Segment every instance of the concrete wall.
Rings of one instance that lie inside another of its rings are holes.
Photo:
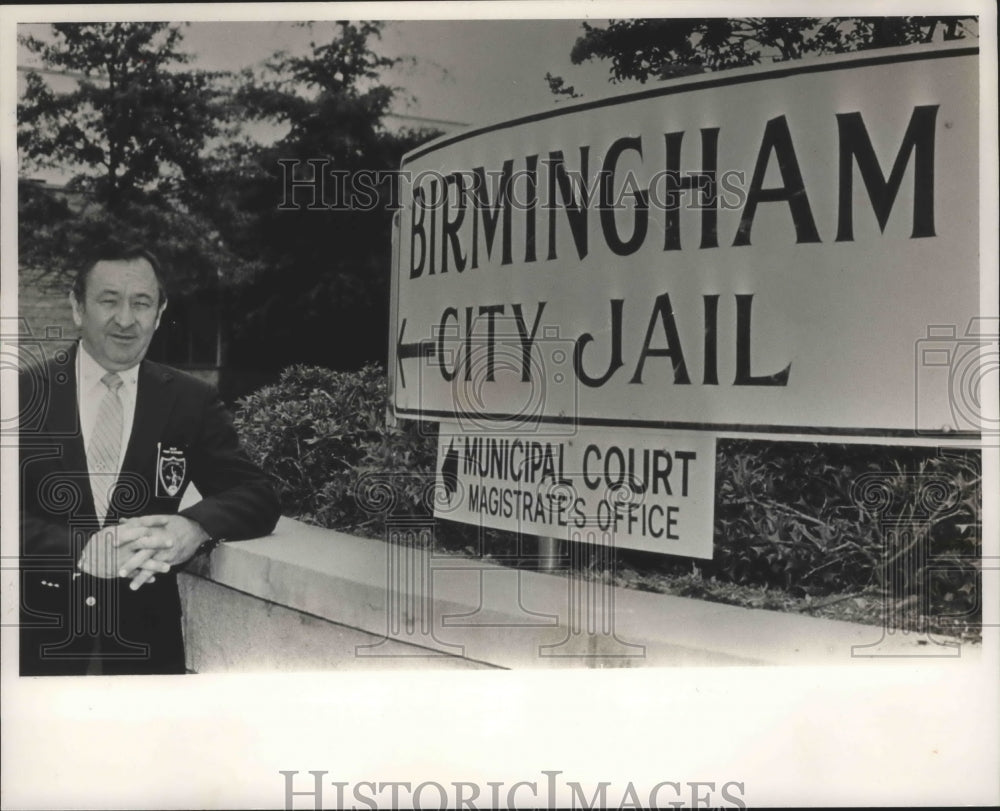
[[[523,571],[429,550],[419,529],[397,531],[399,544],[362,538],[282,519],[272,537],[220,545],[208,559],[194,560],[180,578],[189,669],[196,672],[412,668],[488,668],[617,667],[701,665],[885,663],[932,656],[959,659],[978,656],[979,649],[917,634],[889,633],[880,628],[776,612],[742,608],[626,589],[582,578],[571,572],[548,574]]]

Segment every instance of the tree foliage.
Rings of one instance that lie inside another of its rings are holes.
[[[392,210],[387,205],[393,185],[389,172],[397,169],[402,154],[434,133],[424,132],[391,132],[382,125],[396,91],[381,81],[381,74],[399,60],[378,55],[371,44],[379,35],[383,24],[339,22],[330,36],[312,43],[306,56],[275,55],[261,72],[245,74],[237,101],[247,117],[285,129],[275,143],[232,152],[230,163],[221,169],[220,183],[231,191],[236,210],[256,212],[252,219],[234,220],[226,235],[243,255],[258,257],[266,269],[260,283],[238,301],[238,350],[233,362],[276,370],[288,363],[287,349],[294,346],[295,360],[351,369],[386,357]],[[344,179],[345,188],[363,172],[382,179],[369,200],[334,202],[335,173]],[[291,190],[287,178],[310,179],[316,170],[327,174],[326,197],[306,189]]]
[[[110,239],[130,243],[154,246],[158,255],[168,268],[168,288],[170,297],[189,295],[214,285],[219,280],[232,285],[250,271],[246,263],[235,257],[219,239],[212,223],[200,216],[144,199],[135,201],[125,212],[117,213],[84,194],[71,191],[64,197],[54,196],[43,188],[28,182],[19,183],[19,215],[18,222],[19,262],[22,267],[33,269],[35,278],[44,278],[56,285],[61,279],[65,286],[76,271],[79,258],[88,254],[93,247]]]
[[[174,197],[200,180],[203,152],[209,140],[220,133],[220,122],[225,118],[214,74],[180,69],[189,58],[177,49],[182,33],[178,26],[165,23],[121,23],[53,24],[54,40],[45,41],[29,36],[21,42],[49,67],[81,75],[72,91],[56,93],[38,72],[28,72],[23,100],[18,106],[19,147],[29,166],[44,167],[60,166],[77,170],[77,184],[90,190],[115,213],[154,192]]]
[[[155,246],[171,272],[171,289],[181,294],[247,275],[249,266],[227,250],[205,209],[209,194],[206,164],[212,140],[226,133],[231,110],[218,74],[184,69],[189,57],[179,50],[182,28],[167,23],[62,23],[51,25],[51,38],[21,37],[22,44],[50,71],[76,79],[71,89],[57,92],[39,71],[28,72],[18,111],[18,146],[26,169],[59,168],[71,174],[63,200],[55,200],[36,184],[20,184],[19,248],[21,265],[44,270],[54,276],[71,276],[83,249],[111,236]]]
[[[554,75],[550,72],[547,72],[544,77],[549,86],[550,91],[555,95],[561,96],[565,96],[569,99],[579,98],[583,95],[576,91],[575,87],[571,85],[567,85],[565,80],[561,76]]]
[[[814,56],[963,38],[976,35],[975,17],[880,17],[846,18],[770,17],[766,18],[704,18],[611,20],[605,28],[583,22],[584,33],[575,43],[570,54],[573,64],[579,64],[592,59],[610,60],[611,82],[634,80],[644,83],[650,79],[663,79],[690,74]],[[546,77],[551,86],[554,78]]]

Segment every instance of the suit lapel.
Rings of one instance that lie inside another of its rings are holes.
[[[122,465],[122,470],[144,474],[149,470],[155,478],[155,456],[157,443],[162,437],[176,395],[171,382],[174,376],[167,370],[144,361],[139,369],[136,404],[132,430]]]
[[[79,373],[78,355],[80,347],[79,340],[69,351],[69,358],[60,362],[60,358],[54,358],[46,367],[47,400],[48,406],[44,419],[44,428],[41,436],[46,437],[59,450],[57,464],[61,466],[69,478],[79,489],[80,499],[77,516],[94,515],[94,493],[90,486],[90,473],[87,464],[87,451],[83,443],[83,429],[80,424],[80,411],[77,392]]]
[[[50,363],[47,370],[49,391],[49,406],[45,422],[45,436],[56,438],[62,449],[60,456],[63,467],[80,481],[85,505],[93,505],[93,497],[90,486],[87,462],[78,405],[78,343],[70,350],[69,361],[62,364]]]

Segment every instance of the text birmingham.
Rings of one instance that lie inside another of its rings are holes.
[[[495,167],[416,172],[346,171],[333,168],[329,159],[279,160],[285,191],[280,210],[403,209],[405,234],[409,235],[410,279],[477,269],[482,262],[502,266],[555,260],[560,252],[557,223],[564,219],[578,260],[591,252],[591,233],[598,233],[611,253],[625,257],[638,251],[651,235],[649,210],[663,211],[660,243],[664,251],[682,250],[680,210],[686,198],[687,208],[701,212],[699,249],[720,248],[719,210],[742,210],[730,245],[750,246],[753,225],[761,205],[787,205],[797,244],[822,242],[787,116],[767,120],[752,170],[720,170],[719,127],[700,128],[700,146],[683,152],[700,151],[700,169],[681,169],[684,131],[664,133],[660,146],[639,135],[619,137],[602,150],[580,145],[575,168],[561,149],[498,160]],[[935,147],[938,105],[915,106],[888,174],[882,169],[861,112],[836,113],[838,163],[836,242],[854,241],[854,166],[859,172],[880,230],[884,231],[908,166],[913,165],[912,238],[934,237]],[[770,165],[777,165],[782,185],[764,186]],[[631,226],[623,235],[618,213],[630,210]],[[589,212],[598,214],[599,229],[591,231]],[[627,159],[640,164],[640,173],[624,166]],[[536,215],[545,211],[544,225]]]

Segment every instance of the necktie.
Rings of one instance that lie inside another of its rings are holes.
[[[123,407],[119,394],[123,381],[117,373],[109,372],[100,381],[108,388],[100,404],[87,455],[95,506],[96,515],[102,526],[106,518],[110,498],[117,476],[123,425]]]

